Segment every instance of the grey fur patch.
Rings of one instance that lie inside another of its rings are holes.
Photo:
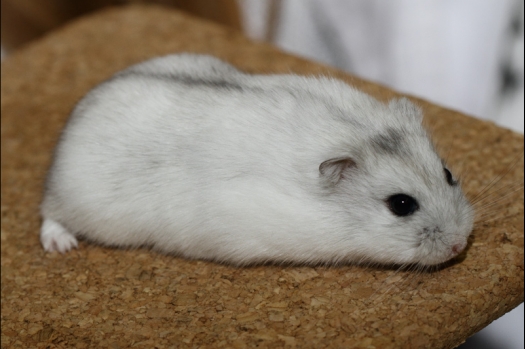
[[[219,88],[242,91],[244,87],[236,83],[224,80],[215,80],[196,78],[189,76],[182,75],[162,74],[147,73],[128,71],[130,72],[124,72],[117,75],[116,78],[139,77],[143,77],[176,82],[191,86],[200,86],[214,88]]]
[[[194,86],[202,86],[216,88],[220,88],[236,90],[240,91],[244,89],[241,85],[231,82],[223,80],[213,80],[197,79],[189,77],[176,77],[175,80],[184,84]]]
[[[372,143],[375,148],[379,151],[389,154],[397,154],[407,152],[403,144],[403,139],[402,132],[389,127],[386,132],[378,135],[372,138]]]

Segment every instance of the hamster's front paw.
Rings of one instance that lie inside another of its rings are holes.
[[[51,252],[57,251],[61,253],[64,253],[78,246],[77,239],[68,231],[61,225],[57,222],[51,219],[45,219],[42,225],[40,239],[41,243],[43,247],[46,251]]]

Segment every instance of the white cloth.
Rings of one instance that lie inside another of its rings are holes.
[[[514,53],[509,51],[507,40],[511,20],[516,11],[523,13],[522,0],[303,0],[282,0],[275,43],[285,50],[338,67],[358,76],[390,86],[397,90],[423,98],[441,105],[479,117],[496,121],[502,125],[523,132],[523,29],[518,44],[513,44]],[[513,55],[513,63],[521,84],[521,91],[500,101],[501,66],[508,55]],[[247,29],[254,36],[260,36],[264,29],[265,15],[261,1],[243,0],[244,12],[247,18]]]

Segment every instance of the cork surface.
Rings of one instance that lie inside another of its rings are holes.
[[[396,96],[395,92],[344,74],[336,70],[283,53],[268,45],[250,42],[239,33],[191,18],[181,13],[157,7],[132,6],[127,8],[111,9],[77,21],[16,52],[2,63],[1,109],[2,115],[1,282],[2,348],[355,348],[451,348],[522,302],[524,294],[523,249],[523,136],[419,100],[426,114],[426,121],[440,150],[453,170],[462,175],[465,190],[471,200],[495,179],[501,177],[477,205],[481,212],[468,249],[455,264],[434,273],[419,273],[352,266],[324,267],[263,266],[238,268],[199,261],[189,261],[144,250],[118,250],[81,243],[79,249],[65,255],[43,253],[38,236],[41,222],[38,211],[44,177],[59,133],[76,101],[96,84],[129,65],[154,56],[185,51],[213,54],[249,72],[320,74],[336,76],[383,100]]]

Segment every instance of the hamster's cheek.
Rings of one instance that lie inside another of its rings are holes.
[[[415,239],[411,238],[407,231],[399,228],[392,228],[380,234],[370,237],[368,242],[370,251],[372,253],[370,257],[381,263],[388,264],[406,264],[417,263],[421,258],[421,248],[416,243]]]

